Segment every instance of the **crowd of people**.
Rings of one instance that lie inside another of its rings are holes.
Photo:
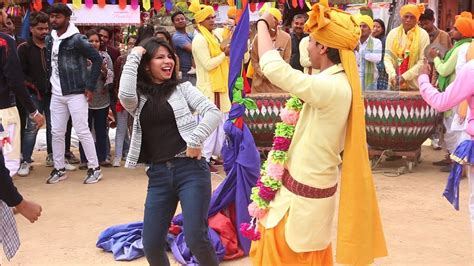
[[[145,254],[150,265],[169,265],[166,253],[166,234],[179,200],[183,210],[187,246],[202,265],[219,265],[207,232],[207,215],[211,193],[210,173],[216,171],[225,139],[224,125],[231,107],[228,87],[230,43],[235,29],[236,9],[231,7],[224,27],[216,28],[216,16],[212,7],[193,0],[189,8],[193,15],[193,31],[187,32],[189,20],[180,10],[170,16],[176,32],[171,34],[164,27],[140,26],[136,36],[128,36],[126,52],[122,53],[113,45],[113,31],[106,27],[88,30],[83,36],[70,20],[72,13],[68,6],[60,3],[52,5],[47,14],[39,11],[31,13],[30,22],[31,39],[24,41],[15,36],[4,11],[0,17],[0,56],[3,76],[0,80],[0,117],[3,128],[3,149],[1,154],[0,212],[11,214],[7,206],[14,207],[33,223],[41,213],[41,207],[22,198],[11,181],[10,175],[28,176],[32,169],[32,156],[38,129],[46,124],[47,153],[46,165],[53,168],[45,183],[54,184],[67,179],[67,171],[87,169],[84,184],[95,184],[103,178],[102,167],[121,167],[124,158],[126,167],[132,168],[146,163],[149,183],[145,205],[143,239]],[[421,90],[427,102],[444,111],[443,125],[432,138],[452,155],[460,143],[471,138],[472,133],[453,123],[467,123],[472,103],[464,99],[471,97],[472,86],[455,96],[452,91],[463,90],[457,74],[466,80],[472,72],[472,61],[468,57],[474,31],[471,12],[463,12],[457,18],[449,35],[435,26],[434,12],[421,5],[404,5],[400,11],[402,24],[386,34],[384,21],[365,15],[351,15],[331,7],[323,0],[308,14],[294,15],[289,33],[281,27],[282,15],[279,9],[267,8],[256,24],[256,35],[248,41],[249,50],[245,57],[252,93],[271,93],[290,92],[304,102],[289,150],[282,188],[275,196],[265,217],[260,220],[261,239],[253,244],[250,253],[255,265],[281,265],[298,262],[303,265],[332,265],[331,231],[339,172],[342,173],[339,219],[348,223],[338,228],[338,234],[347,241],[341,244],[340,261],[347,264],[356,256],[359,263],[371,263],[375,257],[386,256],[386,249],[365,142],[364,111],[360,96],[364,90]],[[80,142],[78,159],[71,151],[72,127]],[[114,159],[109,137],[110,119],[116,128]],[[346,253],[366,238],[371,236],[372,245]],[[363,235],[355,236],[350,225],[358,225]],[[474,214],[474,189],[471,189],[470,207]],[[451,158],[436,164],[451,166]],[[433,85],[445,93],[435,95]],[[448,105],[442,96],[452,100]],[[300,228],[312,228],[311,233]]]

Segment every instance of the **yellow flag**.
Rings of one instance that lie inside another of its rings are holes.
[[[82,5],[82,0],[73,0],[72,2],[74,10],[75,9],[80,9]]]
[[[142,3],[142,5],[145,10],[145,11],[149,11],[151,8],[151,1],[149,0],[143,0]]]

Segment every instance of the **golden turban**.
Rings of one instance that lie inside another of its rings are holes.
[[[268,12],[276,18],[278,22],[281,22],[282,20],[282,15],[279,9],[271,7],[272,8],[268,8],[266,4],[260,11],[259,11],[261,15],[265,13],[266,12]]]
[[[310,32],[311,37],[323,45],[333,48],[339,49],[354,50],[358,44],[359,39],[361,34],[359,26],[355,19],[350,14],[334,8],[330,8],[327,4],[327,0],[322,0],[320,3],[313,5],[312,10],[308,13],[309,17],[305,25],[304,32]]]
[[[454,26],[463,36],[464,37],[472,37],[474,34],[473,22],[471,13],[465,11],[460,14],[460,15],[456,17],[456,20]]]
[[[188,10],[194,13],[194,18],[197,24],[203,21],[210,16],[214,16],[214,11],[213,7],[206,5],[201,5],[198,0],[192,0]]]
[[[305,31],[310,33],[311,38],[325,46],[338,49],[342,65],[346,74],[352,90],[352,102],[347,124],[342,165],[339,206],[336,257],[336,261],[341,264],[362,265],[373,263],[374,258],[388,255],[378,207],[374,184],[369,162],[365,126],[365,111],[358,70],[354,50],[358,44],[361,32],[355,18],[348,13],[329,7],[328,0],[322,0],[314,5],[308,14],[309,18],[305,25]]]
[[[415,16],[418,22],[420,16],[424,13],[425,9],[425,6],[422,4],[416,4],[418,5],[412,4],[407,4],[409,5],[404,5],[400,10],[400,14],[402,17],[406,14],[409,13]]]
[[[372,30],[374,25],[374,21],[373,20],[370,16],[366,15],[362,15],[358,17],[356,17],[356,20],[358,20],[358,24],[364,23]]]
[[[237,10],[235,6],[230,6],[227,12],[227,14],[228,18],[235,19],[237,14]]]

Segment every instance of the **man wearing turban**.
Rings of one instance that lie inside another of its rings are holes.
[[[376,64],[382,60],[382,44],[380,40],[371,36],[372,31],[374,23],[371,17],[367,15],[360,15],[355,19],[357,20],[361,30],[361,35],[358,47],[356,50],[356,54],[359,70],[359,74],[361,82],[362,90],[377,90],[377,84],[378,72]]]
[[[276,23],[274,17],[267,13],[257,22],[258,36],[258,48],[261,70],[270,82],[304,101],[294,132],[288,152],[281,187],[274,198],[269,204],[268,212],[259,218],[258,227],[261,239],[252,243],[250,254],[254,265],[332,265],[331,229],[336,207],[336,189],[340,188],[336,261],[342,264],[371,264],[376,257],[386,256],[387,253],[368,156],[365,132],[364,106],[354,50],[357,46],[360,36],[360,29],[351,14],[329,7],[327,0],[322,0],[312,7],[305,29],[310,35],[308,51],[312,67],[321,70],[319,74],[309,75],[294,69],[282,59],[279,53],[273,48],[269,31]],[[339,167],[342,162],[341,184],[338,184]],[[344,157],[339,156],[344,149]]]
[[[252,79],[252,93],[280,93],[285,92],[274,84],[271,83],[264,75],[261,69],[259,62],[260,57],[259,56],[257,46],[258,48],[258,32],[253,41],[251,46],[252,48],[250,57],[252,66],[254,71]],[[278,51],[280,55],[286,62],[290,62],[292,49],[291,44],[291,36],[287,33],[280,29],[276,23],[273,29],[271,29],[270,34],[272,39],[273,47]],[[267,11],[275,18],[280,24],[282,20],[282,15],[280,11],[276,8],[268,8]]]
[[[424,5],[419,5],[409,4],[404,6],[400,9],[400,13],[402,20],[402,25],[390,31],[386,39],[386,50],[384,58],[384,62],[389,79],[389,82],[393,89],[402,89],[402,90],[418,88],[416,80],[419,74],[419,70],[423,63],[425,49],[431,43],[427,32],[421,29],[418,25],[418,21],[421,15],[424,11]]]
[[[197,33],[194,37],[192,43],[192,53],[195,60],[196,68],[196,87],[215,104],[222,112],[226,114],[230,111],[231,103],[228,94],[228,86],[229,62],[227,57],[229,54],[229,45],[222,49],[220,44],[222,40],[212,32],[215,28],[215,17],[214,9],[210,6],[199,4],[199,0],[192,0],[189,10],[194,13],[194,17],[197,28]],[[226,118],[224,118],[219,126],[203,144],[203,155],[209,163],[213,155],[218,156],[220,155],[225,137],[223,126]]]
[[[446,53],[443,59],[440,58],[439,51],[435,48],[431,48],[428,53],[429,58],[434,58],[434,67],[438,74],[438,87],[440,91],[444,91],[447,87],[456,77],[456,68],[460,69],[463,65],[457,66],[460,50],[466,51],[472,39],[471,20],[471,14],[467,12],[462,15],[457,17],[453,29],[450,33],[452,38],[455,42],[454,47]],[[459,124],[463,123],[466,116],[467,108],[467,102],[465,102],[455,107],[451,111],[444,114],[444,123],[446,130],[444,137],[445,146],[449,153],[452,153],[460,143],[469,137],[460,128]],[[445,170],[447,172],[451,171],[449,165]],[[460,56],[465,58],[465,52]],[[461,58],[462,62],[466,63],[466,60]]]
[[[456,28],[456,30],[454,28],[451,34],[455,34],[455,30],[456,31],[467,38],[470,32],[471,41],[474,36],[474,20],[471,12],[466,11],[462,12],[457,16],[454,27]],[[456,72],[459,72],[460,70],[468,60],[466,55],[469,48],[469,45],[462,45],[459,49],[457,62],[456,65]]]

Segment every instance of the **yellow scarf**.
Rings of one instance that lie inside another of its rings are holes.
[[[226,58],[222,63],[215,68],[209,71],[209,75],[211,83],[211,88],[213,92],[226,93],[228,92],[228,83],[229,67],[229,63]],[[211,57],[215,57],[221,54],[222,52],[219,41],[218,41],[217,37],[210,33],[208,29],[198,24],[198,29],[203,36],[206,40],[208,44],[209,50]]]
[[[404,46],[401,46],[401,42],[404,34],[404,30],[402,25],[397,28],[397,35],[391,48],[391,52],[395,55],[397,59],[403,60],[405,58],[405,54],[408,53],[409,57],[409,68],[413,67],[417,63],[419,55],[420,45],[420,27],[416,26],[407,32],[407,40]]]
[[[198,24],[214,14],[213,7],[205,5],[201,5],[198,0],[193,0],[190,5],[189,10],[194,13],[194,17],[198,26],[197,27],[199,31],[203,36],[207,42],[209,48],[210,56],[213,57],[219,56],[222,52],[219,41],[208,29]],[[224,93],[228,93],[228,83],[229,67],[229,63],[226,58],[222,63],[215,68],[209,71],[209,76],[211,84],[211,88],[213,92]]]
[[[371,264],[376,257],[387,256],[387,251],[378,206],[372,174],[369,161],[366,140],[365,117],[365,111],[354,50],[360,37],[360,29],[354,19],[350,14],[333,8],[329,8],[327,0],[322,0],[313,6],[309,14],[309,18],[305,26],[305,32],[311,32],[311,37],[326,46],[338,49],[342,64],[352,89],[352,103],[347,125],[342,168],[338,221],[336,261],[341,264]]]

